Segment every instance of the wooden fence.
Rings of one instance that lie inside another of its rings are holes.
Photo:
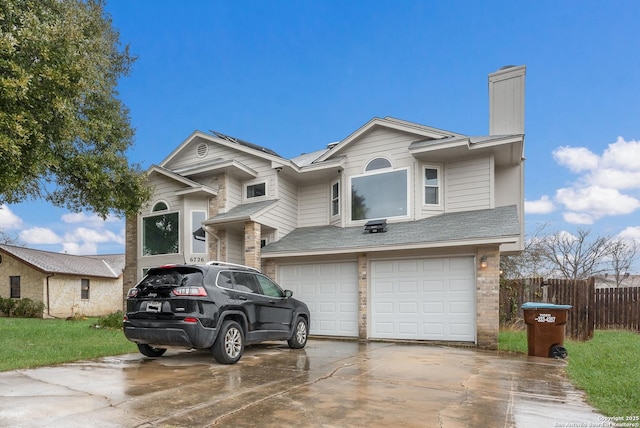
[[[603,309],[597,298],[594,279],[582,280],[566,280],[534,278],[512,281],[506,281],[501,284],[500,299],[500,318],[503,323],[513,323],[523,319],[522,304],[526,302],[541,302],[573,306],[569,311],[566,329],[566,336],[571,339],[584,341],[592,338],[597,324],[602,326],[597,328],[613,328],[606,324],[597,322],[598,314],[609,314],[609,312],[621,312],[622,304],[614,307],[612,302],[608,308]],[[608,301],[617,303],[623,300],[612,298]],[[636,295],[635,305],[638,310],[638,295]],[[621,328],[619,322],[616,328]]]
[[[596,298],[595,313],[595,329],[627,329],[640,332],[640,287],[622,287],[617,288],[595,289]]]

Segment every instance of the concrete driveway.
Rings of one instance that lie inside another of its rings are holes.
[[[0,373],[0,426],[23,427],[209,427],[213,426],[256,427],[304,426],[309,427],[364,427],[387,426],[418,427],[543,427],[602,425],[603,418],[585,403],[582,394],[571,387],[564,374],[565,361],[533,357],[508,355],[462,348],[344,341],[310,340],[304,350],[291,350],[279,343],[248,347],[239,363],[232,366],[217,365],[209,353],[200,351],[169,350],[165,356],[154,359],[133,354],[44,368]]]

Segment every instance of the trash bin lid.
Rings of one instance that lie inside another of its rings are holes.
[[[520,307],[523,309],[569,309],[573,307],[570,305],[561,305],[548,303],[538,302],[526,302]]]

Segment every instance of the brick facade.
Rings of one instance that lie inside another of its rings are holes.
[[[261,248],[260,244],[261,240],[261,225],[252,221],[246,221],[244,228],[244,261],[245,265],[261,270]]]
[[[490,349],[497,349],[498,345],[499,325],[499,288],[500,266],[500,253],[498,248],[492,247],[486,247],[484,248],[479,248],[476,254],[477,265],[476,282],[476,307],[477,315],[476,317],[477,343],[479,347]],[[482,257],[486,257],[487,267],[481,267]]]
[[[368,294],[368,257],[366,253],[358,254],[358,336],[360,340],[364,340],[368,339],[367,330]]]

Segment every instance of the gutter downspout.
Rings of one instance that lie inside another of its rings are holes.
[[[227,261],[225,260],[221,260],[221,241],[219,237],[214,233],[210,230],[215,230],[215,229],[208,225],[204,225],[204,227],[207,233],[212,236],[216,241],[217,245],[216,243],[217,260],[222,261]]]
[[[49,278],[54,276],[56,274],[46,275],[46,289],[47,309],[47,316],[52,317],[51,315],[50,308],[50,289]]]

